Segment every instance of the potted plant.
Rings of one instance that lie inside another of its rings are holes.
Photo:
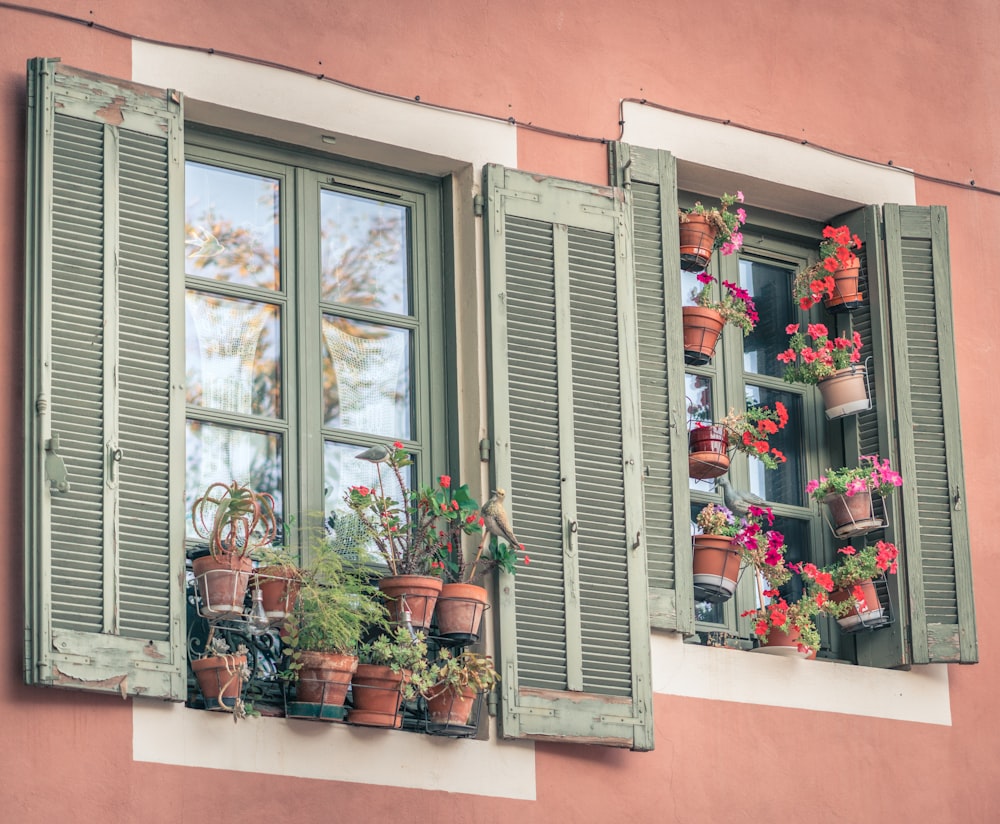
[[[289,663],[282,675],[295,686],[295,702],[289,705],[289,715],[336,720],[343,716],[342,709],[352,677],[358,666],[358,649],[363,636],[368,630],[385,628],[385,611],[380,602],[377,588],[368,583],[368,575],[362,567],[347,565],[327,538],[315,542],[308,566],[297,571],[300,591],[282,631],[283,651]]]
[[[431,687],[425,634],[397,625],[393,634],[381,634],[374,640],[359,646],[359,664],[352,683],[352,706],[347,715],[350,723],[369,726],[401,727],[402,723],[401,708],[403,700],[412,700]]]
[[[814,617],[819,613],[825,598],[820,594],[807,593],[798,600],[790,604],[781,595],[778,589],[773,587],[760,593],[767,601],[761,607],[741,613],[741,617],[750,617],[753,623],[753,634],[760,643],[757,651],[775,654],[800,654],[813,658],[820,646],[820,638]]]
[[[248,485],[234,481],[229,485],[219,482],[211,484],[203,495],[196,499],[192,508],[192,524],[197,535],[208,541],[208,551],[193,558],[192,563],[201,598],[201,613],[210,620],[235,617],[243,614],[243,606],[253,564],[251,554],[258,548],[269,545],[278,531],[273,498],[269,493],[257,492]]]
[[[845,334],[831,338],[825,324],[808,324],[806,331],[801,331],[799,323],[787,325],[786,331],[790,336],[789,347],[776,358],[786,365],[784,376],[785,381],[817,385],[823,397],[827,418],[832,419],[854,414],[870,408],[865,381],[865,369],[860,365],[862,341],[857,330],[849,337]]]
[[[902,484],[902,477],[892,469],[888,459],[879,459],[878,455],[859,457],[859,466],[825,470],[826,474],[807,482],[805,491],[814,500],[827,505],[833,532],[837,537],[842,538],[865,534],[886,525],[883,519],[875,517],[872,500],[873,491],[884,498]]]
[[[713,252],[718,249],[726,256],[741,249],[743,238],[741,229],[747,218],[745,210],[739,206],[730,213],[729,208],[744,202],[743,191],[737,191],[736,195],[722,194],[719,206],[706,207],[699,200],[691,209],[678,211],[680,235],[680,255],[682,268],[686,271],[702,271],[708,266]]]
[[[860,304],[862,295],[858,288],[860,262],[855,251],[861,249],[862,243],[859,237],[851,234],[847,226],[834,227],[827,225],[823,231],[823,239],[820,244],[818,262],[798,272],[793,281],[793,294],[802,309],[807,310],[822,299],[827,309],[832,312],[850,311]]]
[[[427,702],[429,723],[435,727],[468,726],[477,697],[491,690],[500,679],[490,656],[464,651],[456,655],[447,649],[442,649],[437,660],[430,666],[428,675],[433,684],[423,693]]]
[[[778,464],[786,461],[786,457],[779,449],[772,447],[768,439],[786,426],[789,417],[787,409],[781,401],[775,401],[773,408],[762,404],[750,404],[744,412],[738,412],[733,408],[720,422],[726,433],[727,443],[730,448],[759,460],[767,469],[776,469]]]
[[[875,587],[875,580],[887,574],[897,574],[899,551],[894,544],[881,540],[872,545],[866,545],[859,549],[849,546],[838,549],[839,558],[836,563],[820,569],[811,564],[803,566],[803,576],[809,579],[817,590],[829,593],[829,598],[820,604],[823,611],[834,616],[842,629],[851,632],[864,628],[876,628],[888,624],[891,618],[883,607]]]
[[[205,654],[201,657],[192,659],[190,663],[203,697],[206,710],[233,712],[236,718],[247,717],[247,709],[242,700],[242,692],[251,675],[248,666],[248,648],[241,644],[232,653],[227,641],[223,637],[214,635],[214,627],[207,642]]]
[[[296,556],[283,546],[266,546],[255,549],[251,557],[258,564],[253,574],[253,586],[259,591],[268,626],[281,627],[292,612],[297,601],[302,579],[302,571],[298,566]]]
[[[770,528],[773,524],[773,514],[770,509],[750,505],[746,516],[738,520],[727,507],[709,503],[696,515],[696,524],[701,531],[693,536],[693,576],[697,594],[705,600],[717,603],[728,600],[735,592],[740,568],[744,563],[758,571],[773,588],[788,580],[790,573],[783,558],[786,550],[783,534]]]
[[[715,299],[713,292],[714,277],[705,271],[696,276],[702,286],[693,294],[694,306],[682,306],[685,362],[691,365],[704,365],[709,363],[714,353],[718,338],[727,323],[740,328],[745,336],[751,332],[759,319],[754,302],[748,291],[729,281],[722,280],[723,294],[721,299]]]

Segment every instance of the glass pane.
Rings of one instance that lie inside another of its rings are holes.
[[[767,405],[773,409],[775,402],[781,402],[786,406],[789,416],[789,424],[768,438],[771,445],[781,451],[787,459],[774,470],[767,470],[761,462],[754,458],[748,461],[750,476],[750,491],[771,502],[798,505],[806,505],[804,494],[805,479],[803,466],[804,456],[801,425],[797,423],[803,421],[803,406],[801,396],[793,393],[748,385],[745,387],[747,404]]]
[[[186,295],[186,363],[187,403],[226,412],[276,417],[282,415],[280,368],[280,319],[278,307],[269,304],[226,298],[190,291]]]
[[[780,532],[784,535],[787,548],[786,555],[786,562],[798,564],[808,562],[817,562],[810,551],[809,526],[807,522],[784,517],[775,517],[775,522],[773,528]],[[780,588],[783,597],[790,603],[799,599],[803,592],[801,576],[793,575],[790,581]]]
[[[687,306],[691,306],[696,305],[695,301],[697,296],[704,288],[704,284],[698,281],[697,276],[700,273],[692,272],[682,271],[681,275],[682,293],[682,305]],[[713,300],[719,299],[717,281],[712,287],[711,293]]]
[[[411,408],[410,331],[323,315],[322,330],[324,350],[323,373],[324,422],[326,426],[370,433],[392,439],[408,439],[411,435],[412,412]]]
[[[280,288],[279,180],[272,178],[188,161],[186,165],[185,187],[186,191],[186,274],[211,279],[276,290]]]
[[[345,502],[345,494],[350,487],[361,485],[380,490],[394,500],[401,501],[402,495],[396,475],[384,464],[375,464],[355,457],[364,449],[357,446],[327,441],[324,445],[324,485],[326,525],[338,551],[355,559],[366,544],[364,528]],[[404,482],[412,489],[414,465],[403,469]],[[374,548],[374,543],[367,546],[370,562],[383,563]]]
[[[787,348],[788,336],[785,331],[786,327],[797,320],[797,309],[792,301],[791,288],[792,272],[788,269],[768,264],[741,259],[739,265],[741,286],[749,291],[755,302],[760,317],[755,329],[744,339],[744,370],[750,372],[779,377],[784,374],[784,365],[775,358]]]
[[[326,190],[321,193],[321,296],[325,300],[399,314],[409,314],[407,242],[407,207],[400,206]]]
[[[713,414],[711,392],[711,378],[692,374],[685,374],[686,409],[688,430],[696,421],[709,422],[714,420]],[[689,476],[689,488],[704,491],[714,489],[715,483],[712,478],[700,479]]]
[[[275,500],[275,513],[280,524],[283,518],[282,485],[282,444],[280,436],[272,433],[239,429],[196,421],[187,420],[187,464],[185,497],[186,507],[186,533],[188,538],[198,539],[191,526],[191,511],[193,503],[212,483],[219,482],[229,484],[234,480],[242,484],[249,484],[255,491],[271,493]]]

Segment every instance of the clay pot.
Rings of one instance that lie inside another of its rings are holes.
[[[476,699],[478,694],[473,687],[466,687],[458,691],[444,685],[436,685],[428,691],[426,698],[429,722],[434,725],[457,726],[465,726],[469,724]]]
[[[402,724],[400,709],[402,701],[401,686],[406,673],[393,671],[390,667],[370,664],[359,664],[352,682],[352,708],[348,713],[347,720],[353,724],[399,728]]]
[[[824,297],[824,305],[827,310],[833,313],[848,312],[860,305],[863,297],[859,289],[860,267],[860,260],[855,260],[853,263],[832,273],[835,284],[833,297]]]
[[[416,630],[427,630],[430,626],[436,603],[443,584],[441,579],[430,576],[412,575],[387,576],[378,581],[378,587],[385,597],[390,622],[397,624],[404,622],[404,612],[409,610],[412,627]]]
[[[827,505],[834,534],[839,538],[847,538],[866,534],[885,525],[882,520],[874,517],[872,499],[870,489],[851,496],[833,492],[823,499],[823,503]]]
[[[816,651],[810,649],[803,653],[798,647],[800,630],[793,628],[788,632],[779,627],[772,627],[766,639],[760,639],[760,645],[755,651],[763,653],[805,658],[813,660],[816,656]]]
[[[865,628],[875,628],[888,623],[885,611],[882,607],[873,581],[869,579],[856,584],[862,589],[864,603],[854,605],[849,612],[838,618],[837,622],[841,629],[847,632],[852,632]],[[853,600],[852,587],[841,588],[837,587],[830,594],[830,600],[837,603]]]
[[[689,365],[707,365],[714,354],[718,339],[724,327],[723,316],[715,310],[697,306],[682,306],[685,363]]]
[[[822,396],[827,418],[832,419],[853,415],[870,408],[865,381],[865,370],[858,365],[837,371],[832,375],[819,381],[818,386]]]
[[[192,561],[193,571],[196,578],[201,599],[200,614],[211,619],[221,619],[242,615],[253,562],[250,557],[227,554],[219,556],[207,555],[196,558]]]
[[[679,222],[681,268],[685,271],[701,272],[705,270],[709,264],[714,248],[714,244],[718,231],[704,216],[694,214]]]
[[[689,476],[700,480],[718,477],[726,473],[731,463],[728,454],[728,440],[726,428],[720,424],[712,424],[707,426],[695,426],[689,430]]]
[[[473,643],[478,640],[481,620],[487,605],[487,594],[484,587],[465,583],[444,584],[436,604],[437,635],[465,643]]]
[[[353,655],[314,651],[301,651],[297,659],[301,666],[296,684],[296,701],[304,703],[342,706],[345,702],[347,691],[353,676],[358,667],[358,658]]]
[[[256,573],[256,584],[261,592],[264,609],[271,626],[280,626],[293,609],[301,586],[297,570],[292,567],[267,567],[259,569]]]
[[[696,592],[701,597],[714,603],[719,603],[729,600],[735,592],[740,568],[740,555],[738,547],[734,546],[730,537],[710,534],[698,534],[693,537],[693,575]]]
[[[240,695],[243,684],[240,673],[247,663],[247,655],[230,655],[226,654],[191,660],[190,664],[197,680],[205,702],[206,709],[218,711],[230,711],[235,707]]]

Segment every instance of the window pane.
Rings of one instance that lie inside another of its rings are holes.
[[[811,551],[809,537],[809,524],[804,521],[783,517],[776,517],[773,528],[780,532],[784,535],[787,548],[786,555],[786,562],[798,564],[808,562],[817,562]],[[779,588],[783,596],[790,603],[799,599],[803,592],[802,578],[798,575],[793,575],[789,582]]]
[[[186,294],[186,363],[187,403],[226,412],[276,417],[282,415],[280,368],[280,319],[278,307],[269,304],[226,298],[190,291]]]
[[[744,339],[744,371],[779,377],[783,375],[784,365],[775,358],[787,348],[788,337],[784,329],[796,320],[797,310],[793,304],[791,293],[791,271],[785,268],[741,258],[739,265],[741,286],[749,291],[754,300],[760,317],[755,329]]]
[[[338,551],[353,558],[357,558],[361,547],[366,545],[364,528],[345,502],[345,494],[350,487],[360,485],[379,490],[395,501],[402,501],[402,495],[398,481],[393,471],[384,464],[375,464],[355,457],[364,449],[358,446],[327,441],[324,445],[324,486],[326,525]],[[413,465],[402,470],[404,481],[412,489]],[[382,563],[376,553],[369,561]],[[367,547],[370,554],[375,552],[374,543]]]
[[[713,415],[711,392],[711,378],[692,374],[685,374],[686,409],[687,413],[687,426],[689,430],[696,421],[711,422],[716,419]],[[689,476],[689,487],[693,489],[709,490],[714,489],[715,479],[699,479]]]
[[[185,187],[186,191],[186,274],[194,276],[277,290],[280,286],[279,180],[272,178],[188,161],[186,165]]]
[[[326,300],[397,314],[409,314],[407,243],[407,208],[326,190],[321,193],[321,238],[322,248],[321,297]]]
[[[197,539],[191,524],[191,509],[194,502],[212,484],[218,482],[229,484],[234,480],[242,484],[249,484],[255,491],[271,493],[275,500],[275,514],[280,524],[283,519],[282,482],[282,442],[279,434],[239,429],[196,421],[187,420],[186,518],[186,533],[189,538]]]
[[[412,412],[411,407],[410,331],[323,315],[322,330],[324,348],[323,381],[324,420],[326,426],[370,433],[392,439],[407,439],[411,437]]]
[[[804,459],[801,422],[803,418],[802,396],[793,393],[748,385],[745,387],[747,404],[767,405],[773,409],[775,402],[781,402],[786,406],[789,416],[789,424],[768,438],[772,446],[786,455],[787,462],[779,464],[776,470],[767,470],[758,459],[748,460],[750,476],[750,491],[771,502],[805,506],[804,493]]]
[[[699,273],[695,272],[682,271],[681,275],[682,293],[682,305],[687,306],[691,306],[696,305],[695,301],[697,296],[705,286],[696,278]],[[712,300],[718,299],[718,283],[712,285]]]

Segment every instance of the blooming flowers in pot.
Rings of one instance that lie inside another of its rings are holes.
[[[735,326],[743,331],[744,336],[748,335],[754,328],[759,319],[755,304],[748,291],[729,281],[722,280],[723,294],[721,299],[714,299],[712,285],[716,279],[705,271],[696,275],[702,286],[693,296],[695,305],[718,313],[724,322]]]
[[[820,648],[820,637],[815,622],[815,616],[821,611],[821,602],[825,602],[825,597],[820,594],[805,594],[797,601],[789,604],[775,587],[764,591],[761,595],[770,600],[760,608],[741,613],[741,617],[750,617],[753,623],[753,633],[764,645],[780,643],[782,635],[787,639],[786,643],[794,643],[800,653],[813,654]]]
[[[879,539],[874,545],[867,545],[859,549],[851,546],[846,546],[837,550],[839,557],[836,563],[819,569],[814,564],[805,564],[802,571],[803,577],[811,582],[811,592],[817,599],[822,611],[835,617],[842,628],[849,630],[863,626],[873,628],[888,623],[872,580],[883,575],[897,573],[899,552],[895,544]]]
[[[783,378],[790,383],[818,384],[822,380],[833,376],[839,371],[860,363],[862,343],[860,335],[856,330],[849,338],[845,333],[831,338],[828,328],[822,323],[808,324],[804,332],[797,322],[786,327],[786,333],[790,335],[789,347],[775,357],[787,366]]]
[[[888,459],[880,459],[878,455],[859,456],[859,467],[841,467],[837,469],[827,469],[826,474],[807,482],[805,490],[814,500],[823,501],[831,494],[853,496],[866,492],[873,492],[884,497],[890,494],[903,483],[902,476],[893,470]]]
[[[785,455],[769,443],[768,438],[782,430],[788,421],[788,410],[782,402],[776,401],[772,409],[767,405],[750,405],[745,412],[737,412],[733,409],[719,422],[725,427],[729,445],[735,449],[761,461],[767,469],[776,469],[778,464],[786,461]]]
[[[746,515],[738,520],[727,507],[709,503],[696,515],[696,523],[703,535],[727,538],[733,550],[739,553],[742,562],[760,572],[770,586],[777,587],[789,580],[791,574],[785,563],[786,546],[783,534],[773,528],[774,517],[770,508],[750,506]],[[696,549],[700,535],[694,535]]]
[[[836,283],[834,273],[851,268],[857,269],[859,264],[855,250],[861,250],[862,242],[857,235],[852,235],[846,225],[838,227],[827,225],[823,231],[823,239],[820,244],[818,262],[798,272],[793,282],[793,294],[802,309],[807,310],[823,299],[830,300],[835,298]]]
[[[711,251],[720,250],[723,255],[729,255],[739,250],[743,242],[742,227],[748,218],[743,207],[737,207],[732,211],[728,211],[733,207],[744,202],[743,191],[738,191],[734,196],[724,192],[718,206],[706,206],[699,201],[690,209],[677,211],[682,229],[686,224],[706,222],[713,235]]]

